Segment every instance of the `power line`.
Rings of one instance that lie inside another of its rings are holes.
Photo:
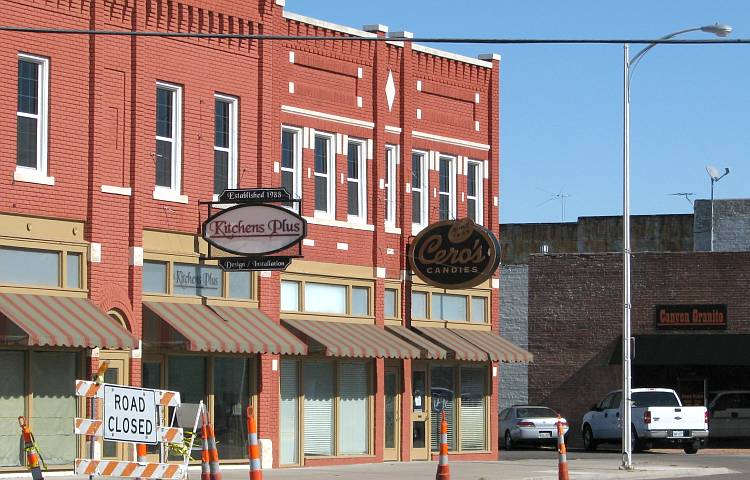
[[[625,44],[680,44],[684,45],[697,44],[750,44],[750,39],[597,39],[539,39],[517,38],[460,38],[438,37],[409,38],[397,37],[324,36],[267,35],[259,34],[170,32],[144,31],[100,30],[41,28],[11,26],[0,26],[0,31],[27,33],[69,35],[93,35],[150,37],[193,38],[253,40],[266,41],[337,41],[388,42],[437,43],[470,44]]]

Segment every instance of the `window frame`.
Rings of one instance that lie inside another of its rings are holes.
[[[417,287],[412,290],[411,295],[418,294],[426,294],[426,317],[413,317],[413,309],[409,312],[410,318],[415,321],[432,322],[436,322],[452,324],[469,324],[479,326],[487,326],[491,325],[491,292],[479,290],[460,290],[447,293],[441,289],[433,289]],[[460,296],[465,297],[466,303],[466,320],[445,320],[433,317],[432,305],[433,301],[433,295],[441,295]],[[473,308],[473,298],[481,298],[485,299],[484,306],[484,323],[472,322]],[[413,306],[413,299],[411,303]]]
[[[293,191],[289,192],[293,198],[298,199],[301,197],[302,187],[302,178],[301,174],[302,168],[302,143],[301,141],[303,132],[302,128],[285,125],[281,127],[282,137],[281,142],[283,150],[283,135],[286,131],[292,134],[294,143],[292,150],[293,154],[292,159],[292,168],[284,167],[282,158],[279,162],[279,172],[282,178],[280,183],[283,187],[283,172],[290,172],[292,175],[292,183]],[[298,213],[300,202],[293,202],[289,205],[281,204],[286,208]]]
[[[401,289],[400,284],[392,284],[388,283],[384,285],[383,301],[383,305],[384,319],[391,320],[398,320],[398,324],[401,325],[400,319],[402,318],[401,311]],[[386,315],[385,302],[385,290],[390,290],[395,292],[394,305],[394,316]]]
[[[154,182],[154,195],[162,194],[166,196],[181,194],[182,167],[182,127],[183,88],[179,85],[158,81],[156,83],[157,96],[160,89],[171,92],[173,105],[171,118],[172,126],[172,138],[164,137],[155,134],[155,141],[161,141],[170,142],[172,146],[171,173],[171,186],[166,186],[156,185],[156,175]],[[156,165],[156,149],[154,155],[154,165]],[[158,108],[155,102],[155,113]]]
[[[314,181],[316,177],[322,177],[327,179],[326,193],[327,197],[327,210],[318,210],[315,202],[317,184],[313,184],[314,200],[313,198],[314,217],[319,218],[324,218],[335,219],[336,206],[335,179],[336,166],[334,144],[335,138],[333,134],[315,131],[313,138],[313,166],[312,171]],[[318,173],[315,168],[316,144],[318,138],[325,138],[327,159],[326,163],[327,167],[327,174],[322,174]]]
[[[364,140],[353,138],[348,138],[346,144],[347,166],[346,174],[347,200],[347,221],[352,223],[367,224],[367,201],[366,197],[367,187],[367,171],[366,144]],[[358,178],[349,177],[348,167],[349,159],[349,149],[351,145],[355,145],[358,152],[357,166],[358,168]],[[349,191],[350,183],[357,183],[357,193],[359,209],[358,214],[350,214],[348,210]]]
[[[386,173],[384,180],[385,197],[386,205],[384,217],[384,224],[389,227],[396,228],[396,216],[398,196],[397,193],[397,169],[399,154],[399,149],[397,145],[386,144],[385,149],[386,155],[385,159]]]
[[[473,219],[477,225],[484,225],[484,212],[483,208],[484,200],[484,187],[483,183],[484,177],[484,162],[481,161],[468,159],[466,165],[467,187],[467,191],[466,195],[467,201],[467,218],[468,216],[468,206],[469,200],[474,200],[475,204],[475,213],[476,219]],[[476,178],[474,179],[475,185],[475,195],[470,196],[468,190],[469,166],[475,166],[476,168],[475,172]]]
[[[48,135],[49,113],[49,58],[25,53],[17,53],[17,65],[23,61],[38,65],[37,78],[37,114],[32,114],[19,111],[18,106],[18,76],[16,87],[16,117],[33,118],[37,120],[36,167],[31,167],[18,165],[18,156],[16,151],[16,167],[15,171],[21,174],[28,173],[41,177],[46,177],[48,170]],[[16,124],[16,143],[18,140],[18,128]]]
[[[438,162],[438,179],[441,173],[442,162],[444,159],[449,161],[448,181],[448,189],[447,193],[441,190],[439,179],[437,188],[438,194],[438,220],[452,220],[456,218],[456,167],[457,157],[451,155],[438,153]],[[441,196],[448,196],[448,210],[446,218],[441,218],[440,205]]]
[[[69,292],[75,297],[88,291],[88,266],[89,258],[87,245],[69,244],[64,245],[48,242],[40,242],[15,239],[7,239],[0,242],[0,248],[17,249],[29,251],[51,252],[57,254],[57,272],[58,278],[57,285],[24,284],[6,283],[0,281],[0,287],[5,291],[19,293],[32,293],[31,290],[36,293],[53,292],[58,292],[62,291]],[[67,258],[69,254],[79,255],[78,275],[79,287],[67,287],[69,279]]]
[[[219,151],[228,153],[228,159],[227,184],[225,188],[230,189],[237,188],[238,156],[238,136],[239,100],[237,97],[216,93],[214,93],[214,152]],[[228,104],[229,115],[228,122],[228,147],[217,147],[215,135],[216,123],[215,116],[216,102],[223,102]],[[214,169],[214,187],[216,183],[216,172]],[[214,192],[215,195],[219,195],[223,192]]]
[[[411,185],[412,195],[412,203],[414,198],[413,194],[414,190],[420,192],[420,212],[421,222],[417,223],[414,222],[413,211],[411,216],[412,230],[412,234],[416,234],[427,226],[429,222],[429,213],[428,202],[429,189],[428,185],[429,181],[428,176],[428,152],[420,150],[412,150],[412,180],[413,178],[413,164],[415,155],[419,157],[420,177],[422,182],[420,186]]]
[[[342,318],[361,319],[365,320],[374,318],[374,285],[372,281],[360,280],[337,279],[321,277],[311,277],[307,275],[288,274],[281,277],[280,282],[295,282],[299,285],[298,292],[298,310],[281,310],[281,297],[279,300],[279,307],[282,317],[293,319],[298,318],[315,318],[328,319],[332,317]],[[307,283],[346,287],[346,308],[344,314],[307,311],[305,299]],[[353,292],[354,288],[366,288],[368,297],[367,300],[367,309],[368,313],[364,315],[353,314]]]

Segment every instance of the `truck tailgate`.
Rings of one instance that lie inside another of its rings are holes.
[[[706,408],[701,406],[692,406],[688,407],[650,407],[646,409],[651,413],[651,422],[645,425],[648,430],[703,430],[706,428],[705,419]]]

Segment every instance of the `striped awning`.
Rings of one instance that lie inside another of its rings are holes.
[[[9,343],[39,346],[55,346],[118,349],[133,349],[138,347],[138,341],[124,328],[113,319],[100,311],[88,299],[57,296],[0,293],[0,320],[3,316],[18,329],[12,329],[12,325],[5,325],[0,321],[0,343]],[[16,330],[9,335],[4,333],[12,330]]]
[[[182,335],[188,343],[187,349],[193,351],[250,353],[306,354],[306,346],[284,329],[256,309],[221,307],[210,307],[206,305],[170,302],[143,302],[144,306]]]
[[[490,360],[506,363],[528,363],[533,361],[533,354],[519,347],[495,333],[488,331],[461,329],[452,330],[458,335],[476,345],[489,355]]]
[[[447,358],[447,351],[429,340],[410,329],[403,326],[389,325],[385,327],[387,331],[416,346],[421,349],[421,354],[420,358],[433,359],[443,359]]]
[[[405,341],[376,325],[326,321],[292,320],[282,319],[282,323],[316,343],[313,347],[320,346],[327,356],[373,358],[377,357],[388,358],[419,358],[421,353],[420,348]]]
[[[489,358],[487,353],[476,345],[472,343],[456,333],[451,329],[434,327],[436,328],[415,328],[419,333],[427,338],[431,341],[447,349],[453,356],[456,360],[475,361],[487,362]]]

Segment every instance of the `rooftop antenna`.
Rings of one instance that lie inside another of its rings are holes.
[[[565,215],[565,199],[571,196],[571,195],[564,193],[562,189],[557,193],[550,192],[543,189],[539,189],[551,195],[551,197],[537,205],[538,207],[552,201],[556,200],[560,200],[561,204],[561,223],[564,223]]]
[[[681,192],[677,193],[672,193],[667,195],[676,196],[682,196],[692,205],[693,205],[693,201],[690,197],[695,195],[694,193],[690,192]]]
[[[711,180],[711,190],[710,205],[711,209],[710,216],[710,251],[714,251],[714,184],[730,173],[730,168],[726,166],[723,174],[721,174],[717,168],[711,165],[707,165],[706,170]]]

